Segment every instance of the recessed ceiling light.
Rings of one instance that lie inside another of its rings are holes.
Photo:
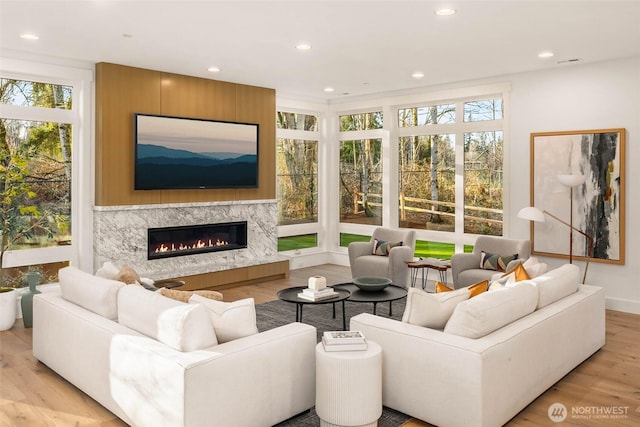
[[[547,58],[553,57],[554,55],[554,53],[550,51],[543,51],[538,54],[538,57],[542,59]]]
[[[424,77],[424,73],[419,71],[415,71],[411,76],[415,79],[420,79]]]
[[[303,51],[309,50],[311,49],[311,45],[307,43],[301,43],[297,45],[296,44],[296,49]]]
[[[220,71],[220,69],[218,67],[212,66],[207,69],[209,72],[216,73]]]
[[[336,90],[332,87],[326,87],[322,90],[324,90],[324,92],[333,92]]]
[[[39,36],[35,35],[37,34],[29,33],[24,33],[20,35],[21,38],[27,40],[39,40]]]
[[[437,16],[448,16],[453,15],[457,13],[457,10],[449,8],[441,8],[443,9],[439,9],[434,12]]]

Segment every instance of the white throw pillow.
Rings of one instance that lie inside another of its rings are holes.
[[[512,286],[481,294],[469,300],[458,304],[445,327],[444,332],[475,339],[486,335],[534,311],[538,301],[538,292],[535,286],[529,281],[521,281]]]
[[[121,282],[100,277],[84,272],[73,266],[68,266],[59,270],[58,277],[63,298],[99,315],[111,320],[117,319],[117,296],[119,289],[125,285]]]
[[[470,298],[470,293],[468,288],[463,288],[448,292],[444,292],[432,294],[415,288],[409,288],[405,309],[402,319],[403,322],[435,329],[442,329],[453,312],[457,304]]]
[[[579,276],[580,270],[576,265],[570,264],[565,264],[560,267],[539,276],[529,281],[537,287],[539,295],[537,307],[539,309],[571,294],[577,291],[579,284]]]
[[[109,261],[103,263],[102,267],[101,267],[96,271],[95,275],[99,277],[115,280],[120,270],[116,265]]]
[[[207,308],[219,343],[223,343],[229,341],[258,333],[254,299],[250,298],[244,299],[229,303],[210,299],[194,294],[189,299],[189,303],[194,303],[201,304]]]
[[[523,264],[523,266],[527,272],[530,278],[532,279],[546,272],[548,267],[546,263],[540,263],[536,257],[529,257]]]
[[[208,312],[201,304],[188,304],[168,298],[158,293],[149,291],[142,287],[129,285],[121,289],[118,293],[118,322],[121,324],[159,341],[179,351],[192,351],[213,346],[218,343]]]

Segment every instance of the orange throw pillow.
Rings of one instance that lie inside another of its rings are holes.
[[[454,290],[453,288],[449,287],[444,284],[440,282],[436,282],[435,287],[436,293],[449,292]]]
[[[487,291],[489,286],[489,280],[485,280],[469,286],[468,288],[470,292],[469,298],[473,297]],[[439,293],[453,291],[454,289],[440,282],[436,282],[435,287],[436,293]]]
[[[487,291],[489,286],[489,282],[488,280],[484,280],[484,281],[479,282],[468,287],[470,291],[470,295],[469,299],[480,294]]]
[[[512,274],[513,274],[515,280],[513,281],[518,282],[523,280],[527,280],[531,279],[522,263],[518,263],[514,268],[507,272],[503,275],[500,277],[506,277]],[[512,280],[508,280],[509,283]]]

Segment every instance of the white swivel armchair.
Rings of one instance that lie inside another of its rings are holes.
[[[472,253],[459,253],[452,256],[451,261],[453,284],[456,289],[469,286],[484,280],[490,280],[499,271],[486,269],[482,269],[480,265],[482,252],[503,256],[518,254],[518,258],[507,265],[505,270],[509,270],[519,262],[525,261],[530,255],[530,240],[525,240],[507,239],[507,238],[491,236],[478,236]]]
[[[385,277],[391,280],[394,285],[407,287],[409,283],[409,269],[405,262],[413,260],[415,245],[415,232],[412,230],[381,228],[375,229],[369,242],[353,242],[349,244],[348,249],[351,270],[353,278],[366,276]],[[376,241],[383,241],[392,244],[402,242],[402,245],[394,246],[389,250],[388,256],[374,254]]]

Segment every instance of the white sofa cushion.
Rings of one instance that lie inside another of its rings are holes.
[[[565,264],[560,267],[534,278],[529,281],[537,287],[539,296],[537,307],[538,309],[546,306],[577,291],[579,284],[579,269],[576,265],[570,264]]]
[[[523,264],[527,273],[531,279],[539,276],[547,271],[548,267],[546,263],[540,263],[537,257],[531,257],[526,260]]]
[[[117,296],[119,289],[126,285],[122,282],[95,276],[80,270],[72,265],[59,270],[58,277],[63,298],[110,320],[114,320],[118,317],[117,308]]]
[[[229,341],[258,333],[254,298],[248,298],[232,302],[224,302],[206,298],[197,294],[193,294],[189,299],[189,303],[197,303],[207,308],[219,343],[223,343]]]
[[[188,304],[168,298],[158,293],[149,291],[140,286],[130,285],[121,289],[118,293],[118,322],[123,325],[155,339],[179,351],[192,351],[209,347],[218,344],[208,311],[201,304]]]
[[[435,329],[442,329],[445,325],[452,314],[457,304],[468,299],[471,293],[467,287],[452,291],[432,294],[415,288],[409,288],[407,300],[402,319],[403,322]]]
[[[470,338],[480,338],[534,311],[538,301],[538,292],[535,286],[529,281],[522,281],[510,286],[490,292],[486,292],[466,301],[459,303],[444,328],[443,332]]]
[[[116,279],[120,270],[116,265],[109,261],[106,261],[95,273],[96,276],[114,280]]]

